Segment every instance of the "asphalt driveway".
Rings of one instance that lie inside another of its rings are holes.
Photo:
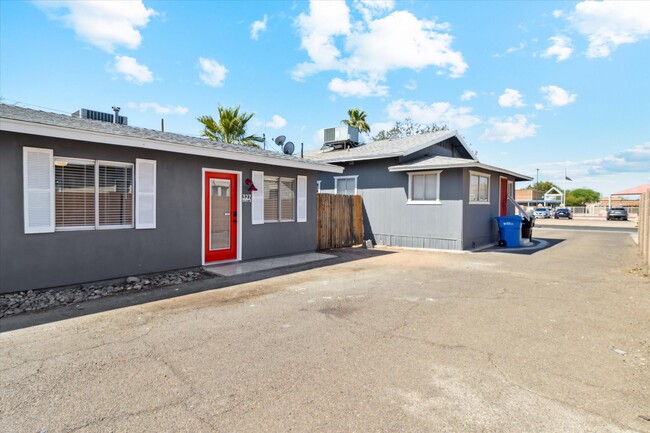
[[[344,261],[298,272],[213,290],[46,324],[0,334],[0,432],[157,432],[166,431],[217,432],[603,432],[650,431],[650,376],[650,281],[640,268],[638,251],[629,234],[539,229],[536,236],[563,241],[535,254],[523,255],[489,252],[466,254],[397,250],[390,255],[361,250],[341,250]]]

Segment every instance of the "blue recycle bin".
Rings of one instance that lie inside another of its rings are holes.
[[[505,244],[506,248],[516,248],[521,246],[521,235],[522,217],[518,215],[509,215],[507,216],[496,217],[499,229],[500,244]]]

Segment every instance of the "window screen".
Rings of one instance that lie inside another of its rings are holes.
[[[432,201],[438,200],[438,180],[439,174],[435,173],[436,174],[416,174],[412,175],[412,189],[411,200]]]
[[[95,228],[95,161],[87,161],[57,158],[54,163],[55,167],[55,202],[56,228]]]
[[[98,168],[99,186],[98,191],[99,201],[99,227],[122,226],[132,226],[133,222],[133,169],[132,165],[116,165],[100,162]]]
[[[281,178],[280,181],[280,221],[291,221],[295,220],[295,179]]]
[[[271,177],[265,176],[264,181],[264,220],[272,222],[279,220],[279,179],[276,177]]]
[[[336,193],[346,195],[354,195],[356,191],[356,178],[337,178],[336,181]]]
[[[489,202],[489,176],[484,176],[472,174],[470,177],[470,202],[487,203]]]

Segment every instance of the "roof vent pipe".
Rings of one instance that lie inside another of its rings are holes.
[[[113,109],[115,114],[114,116],[113,123],[117,124],[118,123],[118,119],[119,113],[121,108],[118,106],[112,106],[112,110]]]

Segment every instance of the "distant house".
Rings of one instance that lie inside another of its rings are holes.
[[[347,141],[324,146],[322,151],[308,154],[309,158],[345,167],[342,175],[320,172],[318,179],[320,192],[340,194],[359,194],[363,197],[365,233],[375,244],[393,246],[463,250],[470,249],[497,242],[498,230],[494,217],[514,213],[514,205],[508,202],[507,195],[514,196],[514,186],[516,181],[531,181],[531,177],[500,168],[481,163],[456,131],[441,131],[409,136],[401,139],[376,141],[357,146]]]
[[[342,167],[249,147],[225,144],[187,136],[110,123],[112,115],[104,115],[109,122],[84,118],[62,115],[0,104],[0,293],[70,284],[226,262],[312,251],[316,249],[316,172],[342,173]]]

